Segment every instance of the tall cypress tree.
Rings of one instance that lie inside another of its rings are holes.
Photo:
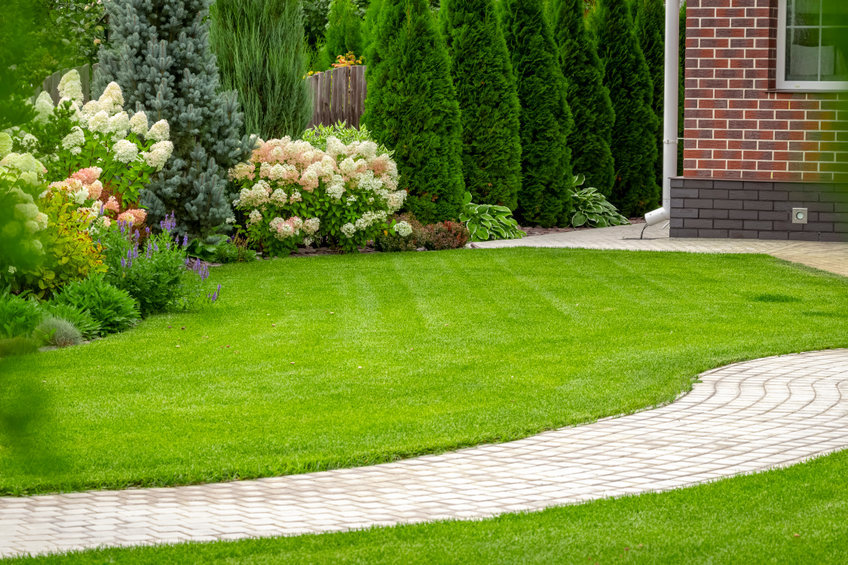
[[[442,28],[452,62],[452,74],[462,120],[462,156],[464,177],[467,188],[476,203],[499,204],[515,209],[521,182],[520,108],[510,57],[492,0],[442,0],[440,12]]]
[[[142,193],[142,204],[146,206],[153,223],[174,211],[180,231],[203,236],[221,225],[233,214],[226,170],[249,155],[250,140],[241,137],[243,120],[235,91],[218,92],[219,80],[215,57],[208,47],[208,7],[212,0],[113,0],[106,4],[110,23],[110,46],[101,51],[96,91],[101,92],[109,81],[115,81],[122,87],[126,108],[142,105],[151,121],[168,120],[174,152],[162,172],[156,175]]]
[[[570,210],[569,191],[571,184],[571,155],[566,141],[574,125],[566,99],[566,86],[557,58],[557,50],[543,9],[542,0],[503,0],[502,5],[502,22],[507,45],[511,55],[521,109],[522,187],[519,192],[516,216],[523,225],[540,225],[546,227],[567,224]]]
[[[244,110],[246,130],[250,133],[260,134],[263,138],[299,136],[312,117],[311,90],[303,78],[306,73],[306,58],[301,6],[299,0],[254,0],[248,3],[241,0],[217,0],[210,10],[211,18],[210,46],[217,56],[222,82],[225,88],[236,90]]]
[[[648,67],[638,41],[627,0],[599,0],[592,20],[593,30],[597,39],[598,53],[604,65],[604,84],[609,90],[615,115],[611,147],[617,173],[610,200],[626,216],[641,214],[654,208],[658,203],[660,189],[656,182],[654,164],[657,158],[656,138],[658,123],[652,108],[652,85]]]
[[[658,153],[655,162],[656,177],[658,184],[662,185],[662,164],[663,142],[662,128],[664,101],[664,45],[665,9],[663,0],[634,0],[637,7],[637,24],[639,43],[645,57],[651,78],[653,89],[652,108],[659,124],[657,131],[656,140]]]
[[[408,191],[407,207],[421,222],[431,222],[458,218],[465,189],[462,172],[461,149],[462,125],[450,73],[450,63],[445,45],[426,0],[382,0],[367,69],[368,92],[363,119],[377,141],[393,149],[400,174],[401,187]]]
[[[615,177],[613,160],[610,148],[612,129],[615,117],[608,90],[603,84],[603,70],[596,48],[585,25],[584,14],[584,0],[551,0],[551,13],[555,37],[559,50],[559,62],[567,84],[567,99],[575,124],[574,131],[568,140],[572,153],[572,167],[575,172],[586,176],[586,186],[593,186],[606,196],[610,195]]]
[[[328,23],[325,38],[325,47],[329,56],[333,61],[338,56],[352,52],[358,56],[363,54],[362,49],[361,22],[357,8],[351,0],[333,0],[329,10]]]
[[[382,4],[382,0],[371,0],[365,14],[361,30],[363,45],[363,53],[366,58],[366,65],[369,64],[374,46],[374,38],[376,31],[376,23],[378,19]]]

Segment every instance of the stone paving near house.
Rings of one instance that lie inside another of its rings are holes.
[[[601,249],[694,252],[707,253],[754,253],[769,254],[782,259],[848,276],[848,242],[816,242],[777,240],[669,238],[669,227],[660,225],[648,227],[643,223],[598,229],[591,229],[532,236],[517,240],[501,240],[469,244],[474,248],[529,247],[545,247]]]
[[[367,467],[265,479],[184,487],[89,492],[16,498],[0,497],[0,557],[110,546],[205,541],[350,530],[369,526],[451,519],[473,519],[522,510],[533,510],[607,497],[678,488],[730,476],[784,466],[848,447],[848,348],[773,357],[735,364],[701,374],[691,393],[664,407],[584,425],[546,432],[526,439]]]

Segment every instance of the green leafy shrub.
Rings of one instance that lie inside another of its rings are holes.
[[[209,274],[208,267],[203,261],[188,261],[185,248],[189,241],[185,235],[181,244],[172,238],[173,217],[160,223],[162,231],[153,235],[147,227],[145,231],[147,238],[141,243],[140,232],[132,230],[130,225],[119,222],[101,236],[106,251],[105,258],[108,270],[104,280],[125,291],[137,302],[142,317],[171,310],[191,309],[202,300],[203,284]]]
[[[629,220],[620,214],[616,208],[594,187],[587,187],[572,191],[572,200],[575,211],[571,218],[571,226],[580,227],[586,225],[590,227],[603,227],[629,224]],[[581,186],[585,180],[581,175],[574,178],[575,187]]]
[[[462,211],[460,215],[460,220],[465,223],[469,232],[471,241],[483,241],[501,239],[518,239],[523,237],[527,234],[521,230],[517,222],[512,216],[510,209],[504,206],[484,204],[475,204],[471,202],[471,194],[466,192]]]
[[[419,222],[410,214],[404,214],[397,217],[392,223],[391,227],[388,227],[376,235],[374,242],[375,247],[378,251],[387,252],[393,252],[414,251],[423,246],[423,242],[425,238],[424,230],[424,226]]]
[[[82,341],[82,334],[73,324],[66,320],[48,315],[38,326],[37,331],[44,336],[48,344],[58,347],[66,347],[80,344]]]
[[[457,249],[465,246],[469,240],[470,235],[469,231],[465,225],[461,223],[450,221],[439,222],[441,223],[430,224],[424,227],[423,232],[423,243],[425,248],[429,250],[434,250]]]
[[[30,337],[42,319],[43,314],[35,301],[24,299],[4,291],[0,296],[0,338]]]
[[[325,35],[325,48],[331,58],[351,52],[361,55],[363,47],[361,33],[362,22],[357,8],[351,0],[333,0],[329,7],[328,22]]]
[[[91,339],[100,335],[100,325],[91,315],[88,311],[69,304],[61,304],[53,302],[48,302],[41,307],[47,316],[67,321],[77,328],[85,339]]]
[[[95,321],[100,325],[99,336],[126,330],[138,321],[140,316],[137,303],[127,291],[118,288],[106,281],[103,275],[96,275],[86,279],[72,283],[66,286],[54,299],[57,304],[68,304],[82,310],[87,310]]]
[[[326,152],[327,146],[327,142],[330,137],[334,137],[342,143],[346,145],[356,142],[374,142],[371,133],[365,125],[360,125],[359,129],[348,126],[345,122],[339,121],[336,124],[328,126],[322,124],[318,124],[309,129],[305,130],[301,135],[301,139],[308,142],[314,147]],[[383,145],[377,144],[377,154],[383,154],[392,155],[391,151]]]
[[[189,241],[186,251],[189,256],[204,261],[219,263],[247,262],[255,260],[256,252],[248,247],[246,239],[238,235],[232,237],[221,234],[215,234],[202,238],[195,238]]]

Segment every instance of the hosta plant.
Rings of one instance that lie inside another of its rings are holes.
[[[629,224],[629,220],[620,214],[616,208],[594,187],[587,187],[580,189],[572,190],[572,203],[574,210],[570,222],[572,226],[577,227],[585,226],[592,227],[604,227]],[[573,178],[575,188],[582,186],[585,179],[581,174]]]
[[[517,222],[512,216],[510,209],[504,206],[485,204],[475,204],[471,202],[471,192],[466,192],[464,197],[460,220],[465,223],[470,235],[470,241],[482,241],[502,239],[518,239],[523,237],[527,234],[521,230]]]
[[[403,205],[407,192],[397,189],[398,176],[396,163],[373,142],[354,142],[346,145],[333,136],[327,139],[326,150],[317,149],[304,140],[294,141],[286,137],[259,143],[249,162],[242,163],[230,170],[230,178],[242,188],[233,205],[247,217],[246,233],[249,239],[267,253],[274,255],[287,255],[299,245],[326,244],[348,252],[364,246],[388,225],[389,217]]]

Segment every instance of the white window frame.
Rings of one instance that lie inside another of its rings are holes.
[[[848,90],[848,81],[808,81],[786,80],[786,49],[787,15],[787,0],[778,0],[778,16],[776,70],[776,86],[778,90],[797,91],[828,91],[826,92]]]

